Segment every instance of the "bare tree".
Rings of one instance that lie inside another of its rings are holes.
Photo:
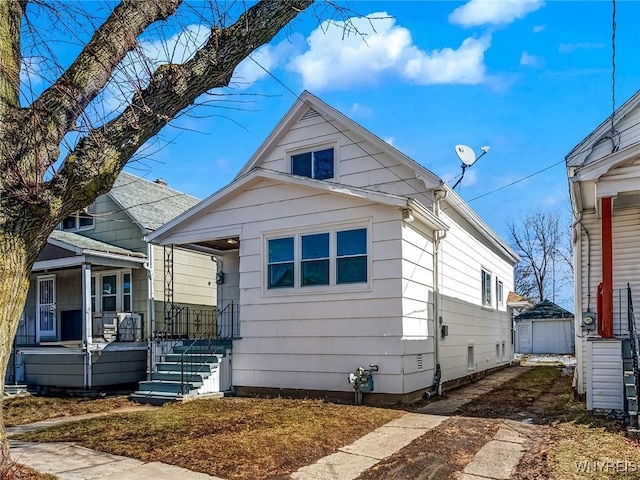
[[[563,218],[559,211],[539,211],[523,218],[519,223],[509,223],[510,243],[521,258],[520,262],[515,269],[514,287],[517,293],[533,301],[541,301],[547,299],[550,293],[555,301],[555,293],[565,288],[572,280],[570,225]]]
[[[0,393],[4,391],[4,376],[13,340],[29,286],[30,271],[49,234],[66,216],[91,204],[97,196],[109,191],[119,173],[135,153],[179,114],[204,98],[210,89],[229,85],[236,66],[257,48],[268,42],[288,23],[311,4],[313,0],[262,0],[245,9],[244,2],[200,2],[188,5],[180,0],[124,0],[115,6],[105,3],[65,2],[55,3],[42,0],[3,0],[0,4]],[[79,47],[74,61],[56,60],[49,31],[59,34],[65,26],[64,40]],[[172,43],[159,43],[167,58],[161,61],[144,51],[144,41],[173,37],[177,32],[185,33]],[[8,445],[3,425],[0,421],[0,469],[9,462]],[[36,71],[50,79],[42,89],[29,82],[28,73]],[[200,37],[187,28],[194,20],[201,25],[206,22],[206,36]],[[102,101],[110,93],[118,105]],[[173,62],[180,50],[182,58]]]

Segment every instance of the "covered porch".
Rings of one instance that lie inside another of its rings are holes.
[[[147,256],[142,253],[128,250],[70,232],[54,231],[32,270],[31,283],[26,303],[18,327],[6,379],[7,383],[22,383],[39,387],[90,389],[110,385],[133,383],[145,377],[147,358],[147,337],[144,321],[149,309],[148,278],[146,267]]]

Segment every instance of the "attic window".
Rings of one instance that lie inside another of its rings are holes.
[[[314,151],[297,154],[291,156],[291,173],[295,175],[321,180],[334,178],[334,148]]]
[[[60,230],[67,231],[80,231],[94,228],[95,224],[94,216],[92,212],[94,210],[90,207],[85,210],[76,212],[64,218],[60,225]]]

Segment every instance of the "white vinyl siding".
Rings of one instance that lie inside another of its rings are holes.
[[[621,351],[621,341],[616,339],[589,339],[586,343],[587,365],[587,409],[623,410],[623,367]]]

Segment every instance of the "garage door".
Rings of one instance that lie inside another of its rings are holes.
[[[532,353],[574,354],[574,344],[573,321],[569,320],[537,321],[534,320],[532,330]]]

